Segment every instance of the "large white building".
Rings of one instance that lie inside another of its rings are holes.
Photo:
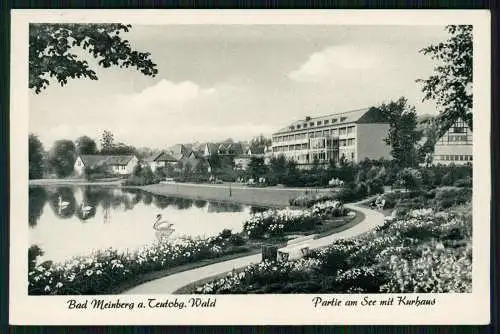
[[[331,160],[338,162],[342,157],[348,161],[358,162],[367,159],[378,159],[383,158],[390,159],[390,147],[383,141],[387,136],[389,128],[389,123],[380,110],[373,108],[362,109],[316,117],[309,117],[292,123],[286,127],[281,129],[272,135],[272,150],[274,156],[282,154],[289,159],[294,159],[299,165],[309,165],[316,159],[322,164]]]

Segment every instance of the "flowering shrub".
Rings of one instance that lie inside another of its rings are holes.
[[[385,293],[470,292],[472,288],[472,219],[470,211],[466,208],[461,212],[436,212],[430,209],[413,210],[404,216],[388,219],[385,224],[366,234],[352,239],[338,240],[328,247],[313,251],[305,258],[288,262],[267,262],[250,266],[240,273],[233,272],[223,279],[210,282],[197,288],[196,293],[257,293],[266,292],[281,293],[288,292],[303,293],[307,292],[362,293]]]
[[[395,254],[391,255],[388,263],[389,271],[393,273],[391,279],[385,284],[380,287],[380,292],[403,292],[426,293],[459,292],[472,292],[472,249],[469,243],[464,249],[456,250],[449,248],[445,248],[443,243],[434,241],[421,246],[419,250],[421,251],[421,256],[417,258],[409,259]]]
[[[226,253],[227,249],[213,237],[208,239],[177,239],[169,243],[156,243],[142,247],[136,251],[123,253],[112,249],[101,250],[84,257],[76,257],[63,263],[53,264],[42,264],[35,267],[28,273],[29,283],[29,293],[34,295],[51,294],[63,295],[68,294],[100,294],[107,293],[118,283],[126,281],[140,274],[156,270],[169,268],[203,259],[216,257]]]
[[[311,207],[317,203],[319,203],[325,201],[334,200],[338,197],[337,196],[336,192],[331,191],[333,192],[326,192],[312,193],[304,195],[299,196],[290,200],[290,205],[300,207],[307,208]]]
[[[319,220],[328,217],[335,217],[344,216],[347,212],[338,201],[326,201],[314,205],[308,209],[303,209],[293,210],[288,208],[277,210],[269,210],[254,214],[244,223],[243,230],[247,233],[250,238],[261,238],[267,235],[274,237],[283,236],[286,232],[306,231],[314,229]]]
[[[290,278],[303,280],[308,279],[311,275],[320,265],[320,261],[312,258],[306,259],[303,258],[296,261],[286,262],[280,262],[266,261],[248,266],[242,272],[232,271],[222,278],[206,284],[197,288],[195,293],[201,294],[220,293],[218,294],[232,293],[244,293],[248,289],[257,289],[266,285],[283,282]]]

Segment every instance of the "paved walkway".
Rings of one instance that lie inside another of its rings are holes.
[[[125,294],[171,294],[175,291],[187,285],[203,279],[222,274],[229,271],[247,266],[253,263],[259,263],[261,260],[261,254],[257,254],[209,265],[171,275],[142,284],[122,293]],[[358,206],[356,202],[352,204],[345,204],[345,207],[359,211],[365,215],[365,219],[353,227],[335,234],[308,241],[307,244],[311,249],[327,246],[337,239],[348,238],[363,234],[384,223],[384,216],[379,212],[373,210]]]

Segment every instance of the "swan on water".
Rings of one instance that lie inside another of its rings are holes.
[[[173,227],[172,229],[173,224],[165,220],[162,221],[161,218],[162,218],[161,214],[159,214],[156,216],[156,220],[153,226],[153,229],[157,231],[173,231]]]
[[[163,221],[161,220],[161,216],[159,213],[156,217],[156,220],[153,226],[153,228],[155,231],[156,238],[161,242],[166,241],[170,235],[174,232],[174,229],[172,228],[173,224],[168,222],[169,221]]]

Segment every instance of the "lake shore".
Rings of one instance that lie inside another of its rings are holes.
[[[304,194],[314,192],[328,192],[332,189],[293,188],[277,187],[266,187],[264,188],[250,187],[240,184],[201,184],[179,183],[171,184],[156,184],[137,187],[132,187],[139,189],[158,195],[169,196],[175,196],[196,199],[230,202],[266,207],[273,207],[280,208],[289,206],[289,200]]]
[[[83,179],[33,179],[29,180],[29,186],[49,186],[51,185],[56,186],[79,185],[101,185],[120,186],[124,180],[120,178],[114,178],[107,180],[102,180],[90,181]]]

